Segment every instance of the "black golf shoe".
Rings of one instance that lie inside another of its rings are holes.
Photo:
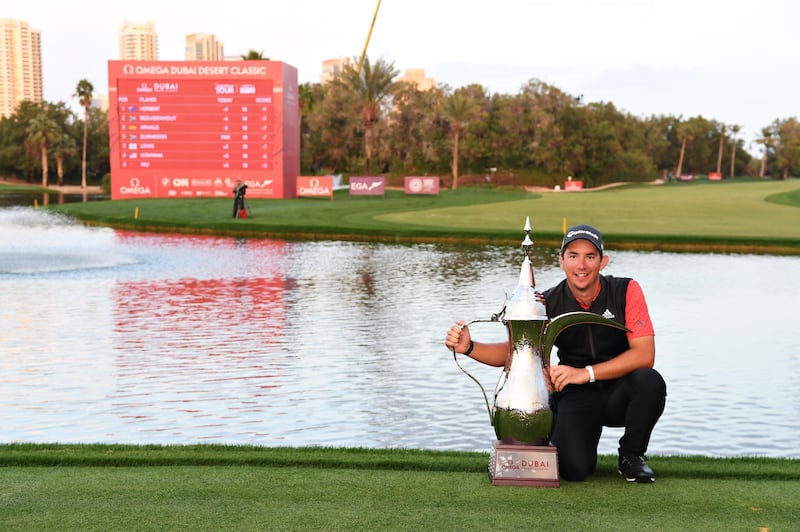
[[[618,470],[621,476],[629,482],[644,483],[651,483],[655,482],[655,476],[653,471],[647,464],[643,455],[629,454],[619,454]]]

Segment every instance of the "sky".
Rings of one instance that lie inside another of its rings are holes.
[[[612,103],[620,110],[636,116],[669,115],[687,118],[697,116],[740,127],[746,148],[757,156],[761,148],[753,141],[773,120],[797,117],[800,88],[800,2],[792,0],[501,0],[478,2],[474,0],[381,0],[367,52],[371,59],[383,58],[403,73],[408,68],[420,68],[439,83],[455,88],[478,82],[491,93],[516,94],[531,79],[541,80],[584,101]],[[58,0],[4,0],[0,17],[22,20],[41,32],[45,100],[65,102],[77,110],[77,99],[72,97],[79,80],[88,78],[98,94],[107,94],[107,60],[119,59],[118,34],[125,21],[153,22],[158,36],[160,60],[183,60],[186,34],[211,33],[224,43],[225,55],[242,55],[253,49],[297,68],[300,82],[319,82],[323,59],[361,56],[378,0],[314,0],[194,2],[171,0],[143,0],[133,1],[85,0],[75,3]]]

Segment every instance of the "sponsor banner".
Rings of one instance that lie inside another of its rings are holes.
[[[357,176],[359,177],[350,177],[349,184],[349,191],[350,195],[384,195],[385,191],[385,178],[379,176],[371,177]]]
[[[715,181],[722,180],[722,174],[718,172],[710,172],[708,175],[708,180],[711,181]]]
[[[297,181],[297,197],[326,197],[333,198],[333,176],[298,176]]]
[[[564,184],[564,191],[575,191],[583,189],[583,184],[581,180],[567,180]]]
[[[429,194],[438,195],[440,184],[440,178],[437,176],[405,176],[404,191],[407,194]]]
[[[237,183],[236,179],[217,177],[176,177],[164,176],[158,177],[146,174],[136,174],[128,176],[123,173],[112,182],[112,197],[116,199],[155,198],[153,197],[166,198],[233,197],[233,190]],[[273,179],[241,179],[242,183],[247,185],[247,198],[279,198]]]

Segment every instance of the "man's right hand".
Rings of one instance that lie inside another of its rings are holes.
[[[460,320],[447,331],[445,341],[445,345],[449,350],[454,350],[458,353],[464,353],[469,347],[471,337],[469,329],[465,324],[465,321]]]

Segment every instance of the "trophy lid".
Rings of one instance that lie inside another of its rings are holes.
[[[548,320],[545,306],[541,300],[541,296],[536,291],[533,270],[529,255],[533,247],[533,242],[530,237],[531,228],[529,216],[525,224],[525,235],[522,245],[525,255],[521,268],[518,284],[514,290],[507,304],[505,318],[507,320]]]

